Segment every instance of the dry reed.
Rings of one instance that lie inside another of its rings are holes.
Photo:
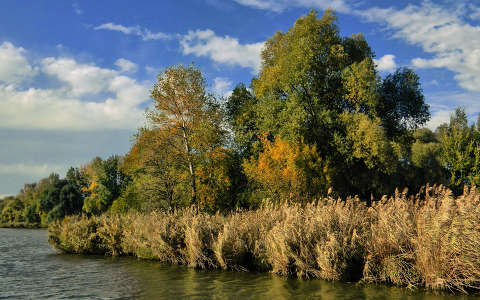
[[[410,287],[421,287],[467,293],[480,289],[480,195],[475,188],[465,190],[462,196],[454,198],[450,190],[442,186],[427,187],[415,196],[407,196],[406,192],[397,192],[391,197],[385,197],[368,207],[356,197],[343,200],[325,199],[306,205],[268,205],[256,210],[233,212],[227,215],[212,215],[190,208],[168,213],[159,211],[144,215],[136,213],[122,216],[107,214],[97,217],[67,217],[63,221],[54,223],[49,228],[49,242],[63,252],[114,255],[128,255],[175,264],[183,264],[198,268],[219,268],[243,271],[269,271],[280,275],[350,281],[378,282]]]

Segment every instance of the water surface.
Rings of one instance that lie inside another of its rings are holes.
[[[155,262],[143,261],[132,258],[112,258],[96,256],[82,256],[59,254],[47,244],[47,234],[45,230],[7,229],[0,229],[0,299],[266,299],[270,300],[283,299],[383,299],[436,300],[479,299],[474,297],[443,295],[410,291],[400,288],[387,287],[380,285],[359,285],[317,280],[305,280],[289,279],[269,274],[260,274],[196,270],[181,266],[170,266]]]

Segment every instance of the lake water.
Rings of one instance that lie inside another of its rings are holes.
[[[447,295],[439,295],[410,291],[400,288],[393,288],[380,285],[361,285],[313,280],[288,279],[269,274],[260,274],[196,270],[181,266],[171,266],[149,261],[141,261],[134,258],[113,258],[93,256],[82,256],[59,254],[47,242],[46,230],[0,229],[0,299],[230,299],[329,299],[416,299],[432,300],[447,299],[480,299],[472,297]]]

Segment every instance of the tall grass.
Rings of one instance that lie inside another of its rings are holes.
[[[191,208],[168,213],[132,214],[122,216],[107,214],[97,217],[70,217],[49,226],[49,241],[56,248],[69,253],[117,255],[128,255],[175,264],[182,264],[197,268],[220,268],[241,271],[269,271],[280,275],[333,280],[378,282],[410,287],[421,287],[467,293],[480,289],[480,195],[475,189],[465,190],[462,196],[455,198],[446,187],[427,187],[415,196],[408,197],[406,192],[397,192],[391,197],[385,196],[368,207],[356,197],[344,200],[324,199],[305,205],[294,205],[266,206],[256,210],[248,211],[239,210],[226,215],[210,215]]]

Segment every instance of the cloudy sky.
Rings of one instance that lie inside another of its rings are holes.
[[[227,95],[238,82],[245,82],[247,86],[260,67],[259,54],[265,41],[277,30],[286,31],[297,18],[313,7],[321,12],[328,7],[337,9],[342,36],[362,32],[376,53],[378,68],[383,76],[401,66],[413,67],[421,77],[426,98],[432,112],[431,129],[445,121],[456,106],[464,106],[473,121],[480,109],[480,5],[470,1],[437,0],[433,1],[351,0],[182,0],[149,1],[43,0],[34,1],[1,0],[0,9],[0,195],[14,194],[27,182],[33,182],[53,171],[63,175],[69,166],[83,164],[95,156],[107,157],[112,154],[124,154],[130,148],[133,132],[144,123],[144,109],[150,105],[149,92],[157,74],[165,67],[174,64],[196,62],[207,78],[210,90],[218,95]]]

